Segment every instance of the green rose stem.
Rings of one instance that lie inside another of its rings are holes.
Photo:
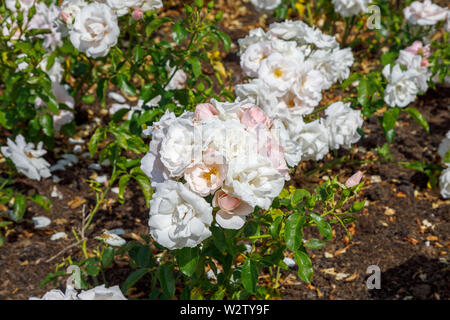
[[[114,161],[112,175],[107,187],[101,192],[100,193],[96,193],[96,204],[92,210],[89,215],[89,217],[86,223],[82,228],[82,235],[87,230],[100,206],[104,202],[105,198],[111,187],[114,183],[117,177],[116,174],[116,161]],[[82,250],[85,257],[88,258],[87,250],[86,246],[87,240],[86,238],[82,237]]]

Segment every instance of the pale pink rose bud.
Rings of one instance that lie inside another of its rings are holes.
[[[348,188],[350,188],[359,184],[363,176],[363,173],[360,171],[358,171],[350,177],[345,183],[345,186]]]
[[[428,67],[429,65],[429,63],[427,59],[422,59],[421,64],[422,67]]]
[[[134,8],[133,12],[132,13],[132,18],[136,21],[141,20],[143,17],[143,12],[142,10],[138,8]]]
[[[71,15],[65,12],[61,12],[61,18],[62,18],[64,22],[69,23],[71,23],[72,22]]]
[[[201,104],[197,105],[195,110],[194,115],[195,120],[200,121],[206,120],[213,117],[214,116],[219,114],[219,113],[215,107],[211,104],[207,103],[203,104]]]
[[[231,211],[235,209],[241,204],[241,200],[237,198],[231,196],[222,191],[220,193],[220,191],[215,194],[219,193],[219,195],[216,200],[219,207],[223,210],[227,211]]]
[[[270,119],[262,109],[256,106],[253,106],[253,107],[246,109],[243,113],[240,119],[241,123],[245,125],[247,127],[254,127],[259,124],[265,124],[266,126],[270,126]]]

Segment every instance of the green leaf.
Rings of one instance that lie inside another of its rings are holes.
[[[53,125],[53,120],[52,116],[48,113],[44,113],[39,117],[39,121],[40,125],[43,130],[44,134],[50,137],[53,137],[54,130]]]
[[[244,263],[242,267],[241,281],[242,281],[243,286],[247,291],[251,293],[255,293],[258,280],[258,271],[255,264],[254,263],[250,258],[247,258]]]
[[[323,218],[316,214],[312,213],[310,215],[311,219],[315,222],[318,228],[320,233],[328,240],[331,240],[332,238],[332,229],[329,223]]]
[[[391,108],[385,111],[382,120],[382,128],[388,142],[392,142],[395,136],[395,132],[394,129],[398,116],[399,112],[399,108],[395,107],[396,108]]]
[[[227,51],[229,51],[231,46],[231,41],[230,37],[226,33],[219,31],[216,32],[216,33],[220,38],[224,45],[224,49]]]
[[[99,273],[99,268],[95,265],[91,264],[87,264],[86,267],[86,273],[91,276],[97,276]]]
[[[105,107],[106,105],[106,93],[108,86],[108,80],[105,78],[101,78],[98,83],[96,91],[96,93],[100,101],[102,107]]]
[[[10,221],[0,221],[0,228],[5,227],[12,224],[14,222]]]
[[[320,249],[325,245],[325,241],[315,238],[311,238],[306,242],[304,246],[307,248],[312,249]]]
[[[114,260],[114,249],[115,248],[109,247],[107,248],[106,248],[103,254],[101,259],[101,263],[103,268],[106,268],[110,266]]]
[[[427,121],[423,115],[416,109],[412,107],[408,107],[404,109],[402,109],[406,112],[419,124],[424,128],[427,133],[429,133],[429,125]]]
[[[150,205],[150,201],[152,198],[153,193],[153,189],[151,186],[150,181],[148,177],[143,175],[137,175],[132,177],[137,181],[146,200],[146,204],[148,208]]]
[[[104,138],[105,133],[103,128],[102,127],[98,127],[92,136],[89,142],[88,147],[91,156],[92,158],[97,151],[98,147],[98,143],[102,141]]]
[[[27,198],[29,199],[37,204],[43,208],[47,211],[48,211],[51,209],[52,205],[52,203],[47,197],[39,195],[40,194],[35,194]]]
[[[356,202],[352,205],[351,212],[355,212],[360,211],[364,206],[365,202],[364,200],[360,202]]]
[[[291,198],[292,205],[295,206],[298,204],[305,198],[307,199],[311,197],[311,195],[308,190],[302,189],[296,189]]]
[[[173,28],[172,33],[173,38],[176,43],[176,44],[180,44],[182,42],[187,38],[188,34],[188,32],[184,26],[182,20],[178,20],[175,24]]]
[[[283,220],[283,218],[281,215],[274,220],[270,226],[270,232],[273,238],[278,238],[278,237],[280,233],[281,228],[281,224]]]
[[[137,44],[133,50],[135,63],[139,63],[143,58],[144,56],[144,52],[142,46],[139,44]]]
[[[308,283],[310,283],[313,273],[312,263],[308,254],[304,251],[295,250],[294,253],[294,259],[296,262],[298,266],[298,276],[304,281]]]
[[[141,278],[149,272],[149,270],[147,269],[138,269],[130,274],[124,282],[122,286],[122,292],[126,293],[129,289],[135,285]]]
[[[192,66],[193,73],[195,77],[196,78],[197,78],[201,75],[202,71],[202,70],[201,64],[198,58],[191,58],[186,61]]]
[[[178,264],[180,269],[185,275],[189,277],[193,275],[197,267],[199,261],[200,255],[200,253],[198,247],[192,248],[186,247],[178,251],[176,256]]]
[[[145,245],[142,245],[139,249],[137,253],[136,259],[136,263],[141,267],[149,267],[150,264],[151,252],[149,247]]]
[[[448,150],[444,156],[443,161],[445,163],[450,163],[450,150],[449,151]]]
[[[26,206],[26,197],[21,195],[17,195],[14,200],[13,211],[13,220],[15,221],[19,221],[23,216],[25,212]]]
[[[95,102],[95,96],[91,95],[87,95],[82,97],[82,101],[88,104],[91,104]]]
[[[212,226],[210,229],[212,233],[213,239],[213,241],[216,247],[221,251],[225,251],[226,249],[226,241],[223,229],[216,227]]]
[[[126,186],[128,182],[131,178],[131,176],[127,174],[126,174],[122,176],[119,181],[119,188],[118,199],[120,203],[124,203],[124,194]]]
[[[157,18],[153,20],[148,24],[147,25],[145,31],[147,38],[163,24],[171,21],[171,19],[166,17],[164,18]]]
[[[172,298],[174,296],[175,290],[175,283],[173,266],[170,262],[165,264],[161,265],[159,271],[159,280],[164,293],[168,298]]]
[[[284,233],[284,238],[286,242],[286,246],[293,251],[298,249],[302,243],[303,233],[303,225],[305,221],[304,217],[297,213],[296,213],[289,216],[286,222]]]
[[[195,0],[194,3],[198,9],[201,9],[203,6],[203,0]]]
[[[357,73],[353,73],[341,84],[341,89],[344,90],[354,82],[360,78],[361,76],[361,74]]]
[[[59,110],[59,104],[52,92],[45,92],[41,94],[39,94],[39,96],[50,110],[52,113],[57,114]]]
[[[128,95],[135,96],[136,94],[136,89],[127,78],[127,76],[123,74],[119,74],[118,78],[119,82],[119,86],[122,91]]]
[[[361,79],[358,85],[358,101],[362,106],[366,106],[368,104],[370,92],[369,94],[369,81],[366,79]]]
[[[382,65],[385,66],[393,63],[395,59],[397,54],[396,52],[389,51],[382,54],[381,59]]]

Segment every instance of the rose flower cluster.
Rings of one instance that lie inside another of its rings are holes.
[[[239,40],[241,63],[245,75],[251,78],[250,82],[236,86],[236,95],[241,99],[249,99],[260,106],[273,120],[273,125],[280,133],[280,143],[284,150],[287,163],[292,167],[305,160],[321,160],[332,149],[337,149],[342,146],[347,148],[361,138],[357,130],[362,126],[363,120],[360,111],[351,109],[350,103],[337,102],[326,109],[326,118],[306,123],[304,117],[313,113],[322,99],[322,91],[330,88],[334,83],[346,79],[349,75],[354,59],[350,48],[340,49],[335,37],[323,34],[318,28],[312,28],[300,21],[286,21],[272,24],[267,32],[259,28],[252,30],[248,36]]]
[[[278,132],[265,112],[249,100],[222,103],[214,100],[210,103],[198,105],[194,113],[186,112],[178,117],[167,111],[163,117],[144,133],[152,136],[149,151],[141,162],[141,168],[151,179],[152,185],[155,190],[151,204],[149,224],[152,237],[160,244],[170,249],[196,246],[211,235],[209,228],[214,221],[213,212],[217,224],[224,228],[239,229],[244,225],[247,216],[257,207],[268,209],[274,199],[282,190],[285,180],[289,180],[289,176],[284,153],[278,139]]]

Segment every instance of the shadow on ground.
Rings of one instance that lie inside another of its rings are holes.
[[[370,290],[370,294],[373,299],[387,300],[394,299],[433,299],[448,300],[450,297],[450,268],[447,264],[443,263],[436,259],[430,259],[421,255],[417,255],[408,260],[404,263],[396,267],[381,273],[381,289],[376,289]]]

